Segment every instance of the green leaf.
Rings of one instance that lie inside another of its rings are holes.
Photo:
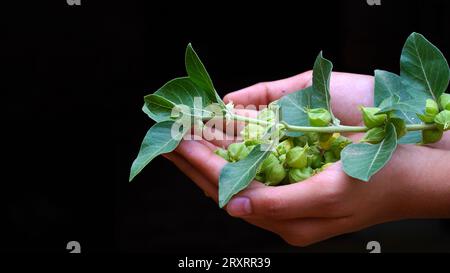
[[[270,149],[261,150],[261,144],[256,145],[246,158],[240,161],[233,163],[227,163],[221,171],[219,182],[219,205],[221,208],[225,206],[234,195],[238,193],[249,185],[256,175],[257,169],[268,155],[271,153]]]
[[[223,104],[222,100],[215,90],[211,79],[205,67],[192,47],[191,43],[189,43],[186,49],[185,56],[185,64],[188,75],[193,82],[201,89],[205,91],[208,95],[211,101],[219,102],[219,103]]]
[[[184,114],[196,115],[195,110],[203,109],[207,106],[216,103],[222,108],[225,107],[223,102],[215,90],[212,81],[205,68],[190,44],[188,44],[185,54],[185,64],[188,77],[184,77],[176,78],[168,82],[160,88],[154,93],[144,97],[145,104],[143,110],[148,116],[157,122],[171,119],[171,110],[177,105],[186,105],[190,110]],[[199,118],[204,117],[208,117],[213,114],[209,111],[201,111]],[[194,102],[194,97],[201,98],[201,102],[197,103]]]
[[[200,115],[206,117],[214,114],[204,109],[209,105],[216,103],[216,99],[211,99],[208,92],[198,86],[188,77],[184,77],[171,80],[164,85],[154,93],[144,97],[146,112],[151,118],[158,122],[170,119],[171,113],[174,106],[179,105],[185,105],[189,110],[186,114],[195,115],[195,110],[201,110]],[[201,100],[194,100],[194,98],[201,98]]]
[[[392,96],[387,98],[380,103],[379,108],[381,109],[379,113],[383,113],[392,111],[396,111],[400,112],[403,116],[407,116],[414,121],[415,119],[420,123],[419,119],[415,117],[415,113],[422,112],[425,106],[422,101],[417,101],[413,99],[402,101],[400,99],[396,94]]]
[[[389,122],[386,126],[386,137],[379,144],[367,144],[365,143],[351,144],[345,147],[341,154],[344,172],[350,176],[368,182],[372,175],[373,175],[386,165],[386,164],[390,159],[397,146],[397,139],[394,125]]]
[[[184,135],[190,128],[182,126],[182,130],[175,130],[173,126],[178,124],[174,121],[166,121],[157,123],[149,129],[141,145],[140,150],[137,157],[132,164],[129,178],[129,182],[149,163],[157,156],[161,154],[168,153],[174,150],[178,145]]]
[[[279,101],[280,110],[282,121],[283,121],[291,125],[300,126],[310,126],[308,116],[306,110],[308,109],[323,108],[328,110],[332,116],[332,121],[335,125],[339,125],[339,120],[332,114],[331,105],[331,100],[329,90],[329,85],[332,68],[332,63],[324,58],[322,56],[322,52],[320,52],[315,61],[313,71],[313,85],[302,90],[294,92],[282,97]],[[297,132],[287,132],[286,135],[292,137],[300,136],[303,133]]]
[[[408,124],[414,124],[421,123],[420,119],[417,117],[416,113],[422,112],[425,106],[425,102],[426,98],[422,99],[412,96],[409,87],[405,85],[405,84],[401,77],[391,72],[380,70],[375,70],[375,82],[374,95],[375,105],[383,110],[379,112],[385,112],[393,110],[396,116],[404,120]],[[417,131],[409,132],[399,140],[399,143],[404,144],[419,143],[422,139],[421,133]]]
[[[326,107],[321,107],[327,109],[331,113],[332,119],[333,124],[339,125],[339,119],[335,118],[332,112],[331,105],[331,99],[329,90],[330,86],[330,79],[333,65],[330,61],[322,57],[322,52],[320,52],[315,61],[313,69],[313,88],[316,96],[325,103]],[[314,106],[313,108],[319,108]]]
[[[307,108],[313,108],[312,106],[313,102],[312,101],[314,97],[317,102],[320,106],[316,108],[326,108],[326,105],[321,100],[314,96],[313,97],[314,92],[312,86],[302,90],[294,92],[284,96],[280,99],[278,103],[280,107],[281,119],[291,125],[300,126],[309,126],[309,120],[308,115],[306,111]],[[302,135],[302,133],[296,132],[287,132],[287,135],[293,137]]]
[[[416,33],[412,33],[406,41],[401,54],[401,76],[407,85],[412,87],[415,92],[421,93],[420,95],[412,94],[417,99],[418,95],[423,98],[429,98],[437,100],[442,93],[444,93],[449,83],[450,75],[449,65],[440,50],[427,40],[423,35]]]
[[[142,110],[151,118],[157,122],[159,122],[171,119],[171,112],[174,106],[175,106],[174,102],[170,101],[167,99],[161,96],[154,94],[147,96],[144,98],[145,102],[143,107]],[[149,110],[152,109],[151,111]]]
[[[375,70],[374,103],[378,108],[382,101],[389,97],[398,96],[401,101],[404,101],[412,98],[403,84],[401,80],[400,76],[390,72],[381,70]]]

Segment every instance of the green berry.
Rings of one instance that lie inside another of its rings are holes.
[[[450,94],[447,94],[446,93],[442,94],[439,98],[439,103],[442,109],[445,110],[450,110]]]
[[[289,181],[290,183],[294,183],[302,181],[307,179],[313,175],[313,171],[311,167],[307,167],[302,169],[294,168],[290,169],[288,176],[289,176]]]
[[[434,121],[435,122],[437,127],[442,131],[445,131],[450,129],[450,110],[444,110],[435,116]]]
[[[280,163],[277,157],[272,153],[270,153],[268,157],[262,162],[261,167],[261,172],[265,172],[271,165],[276,163],[278,164]]]
[[[228,154],[230,161],[234,162],[239,161],[245,158],[249,153],[249,151],[245,143],[233,143],[228,146]]]
[[[294,146],[291,138],[288,138],[277,145],[276,150],[279,155],[284,154],[285,154]]]
[[[330,150],[333,152],[336,158],[340,158],[341,151],[348,145],[352,143],[353,142],[349,139],[343,136],[340,136],[334,140],[331,144]]]
[[[314,108],[316,109],[312,109],[308,110],[307,115],[308,113],[309,122],[311,126],[320,127],[324,127],[329,125],[331,121],[331,116],[330,112],[326,109],[322,108]]]
[[[255,177],[255,180],[259,181],[264,183],[265,181],[265,174],[263,173],[257,173]]]
[[[435,116],[437,115],[439,111],[439,107],[437,103],[433,100],[431,99],[427,99],[426,101],[425,112],[422,114],[417,114],[417,115],[423,122],[428,123],[433,123],[434,121]]]
[[[291,149],[286,155],[286,163],[289,167],[296,168],[302,168],[306,167],[307,163],[307,154],[308,146],[307,146],[303,148],[301,147],[296,147]]]
[[[274,186],[279,184],[285,177],[286,176],[286,172],[282,165],[279,163],[274,163],[269,166],[265,171],[265,184],[270,186]]]
[[[443,135],[443,131],[438,129],[433,129],[429,130],[423,130],[422,133],[422,144],[426,144],[438,142],[442,137]]]
[[[360,107],[361,111],[363,115],[363,120],[365,125],[369,128],[379,127],[385,123],[387,119],[387,114],[376,114],[381,110],[380,108],[372,107]]]
[[[323,158],[321,154],[320,153],[318,154],[313,154],[308,156],[307,165],[315,169],[318,168],[319,168],[323,165],[322,160]]]

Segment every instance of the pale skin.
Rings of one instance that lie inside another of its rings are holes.
[[[359,181],[348,176],[343,172],[341,162],[337,162],[322,172],[302,182],[278,187],[270,187],[256,181],[252,182],[249,187],[232,198],[225,209],[232,216],[241,218],[250,223],[279,235],[288,243],[297,246],[306,246],[338,235],[357,231],[376,224],[403,219],[420,218],[450,218],[450,134],[447,132],[439,143],[427,146],[409,145],[399,145],[390,162],[367,183]],[[220,171],[227,162],[213,153],[216,148],[228,145],[230,141],[183,140],[174,152],[164,155],[189,177],[210,197],[217,202],[218,198],[218,180]],[[332,108],[336,117],[345,125],[361,125],[361,115],[358,109],[360,105],[373,106],[373,89],[374,81],[372,76],[333,72],[331,79],[331,88]],[[236,104],[249,105],[266,105],[288,93],[296,91],[311,85],[311,71],[282,80],[257,84],[229,94],[224,98],[225,102],[232,101]],[[360,138],[361,134],[349,135],[354,140]],[[211,134],[223,134],[215,129]]]

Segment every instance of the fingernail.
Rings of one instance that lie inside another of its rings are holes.
[[[239,217],[242,216],[248,215],[252,213],[252,209],[250,199],[246,197],[238,197],[231,199],[227,206],[227,210],[230,215]]]

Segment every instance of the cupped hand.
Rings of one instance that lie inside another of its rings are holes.
[[[340,162],[335,163],[324,171],[300,183],[271,187],[256,181],[252,182],[249,187],[232,198],[225,208],[230,215],[242,218],[248,222],[278,234],[290,244],[304,246],[341,234],[352,232],[376,224],[389,221],[410,218],[429,218],[450,217],[450,173],[445,162],[450,162],[450,152],[443,150],[450,148],[449,134],[436,146],[440,149],[410,145],[400,145],[390,162],[367,183],[353,179],[344,173]],[[220,171],[227,162],[213,153],[218,146],[227,146],[230,141],[183,140],[175,152],[164,155],[189,177],[209,196],[217,202],[218,198],[218,180]],[[373,77],[362,75],[334,72],[331,77],[331,91],[333,113],[346,125],[357,125],[361,123],[361,116],[357,106],[369,106],[373,104]],[[311,85],[311,72],[306,72],[284,80],[257,84],[228,95],[223,100],[243,105],[266,105],[284,95],[304,88]],[[223,138],[223,132],[212,129],[209,133]]]

